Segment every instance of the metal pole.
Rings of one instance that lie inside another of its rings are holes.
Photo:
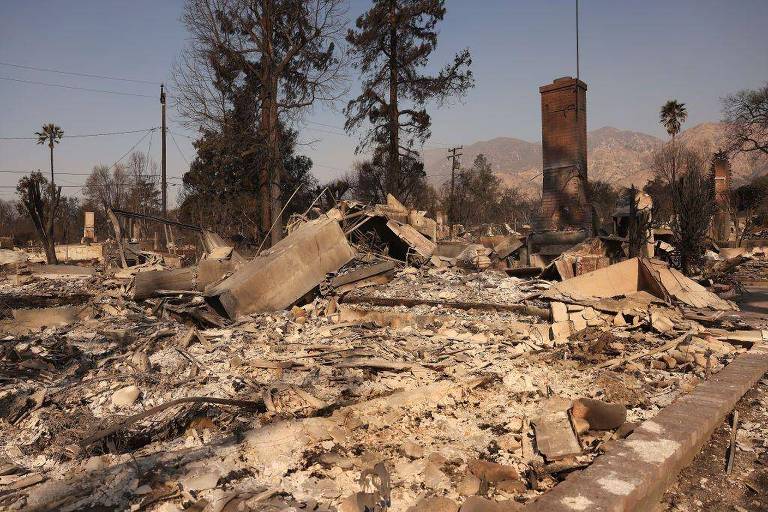
[[[166,170],[166,98],[163,84],[161,84],[161,92],[160,96],[161,110],[161,172],[162,216],[167,217],[167,193]]]
[[[577,81],[580,77],[579,54],[579,0],[576,0],[576,64],[577,70],[576,75]]]
[[[451,177],[449,205],[449,225],[455,222],[455,172],[457,168],[456,164],[457,162],[456,158],[461,156],[461,153],[457,154],[456,151],[463,149],[463,145],[449,149],[450,155],[446,158],[452,160],[451,171]]]

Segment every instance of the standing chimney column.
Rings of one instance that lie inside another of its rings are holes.
[[[719,241],[725,241],[729,239],[731,234],[730,199],[730,188],[731,174],[730,163],[727,155],[723,151],[718,151],[713,157],[712,163],[714,178],[714,190],[716,209],[712,225],[714,238]]]
[[[591,208],[588,202],[586,189],[587,177],[586,83],[571,77],[556,78],[553,83],[540,87],[542,120],[543,181],[542,196],[542,215],[538,223],[538,230],[554,230],[591,229]]]

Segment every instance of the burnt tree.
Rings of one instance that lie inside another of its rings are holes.
[[[55,251],[54,234],[54,222],[57,216],[57,211],[61,197],[61,188],[49,183],[41,172],[37,171],[21,178],[17,186],[17,191],[24,209],[30,216],[46,256],[47,264],[57,264],[58,262]]]
[[[450,97],[464,94],[474,83],[470,69],[471,59],[469,49],[464,49],[435,76],[424,73],[431,54],[437,46],[437,25],[444,17],[446,11],[443,0],[374,0],[372,7],[357,19],[356,28],[348,31],[347,38],[355,66],[363,76],[361,95],[349,102],[345,110],[347,131],[357,130],[365,120],[372,125],[363,135],[357,149],[374,148],[373,165],[385,168],[383,190],[397,196],[412,185],[414,178],[403,171],[423,177],[423,167],[413,164],[418,158],[413,144],[427,140],[430,136],[431,119],[425,108],[430,101],[443,102]]]
[[[271,241],[275,244],[282,236],[282,223],[279,215],[282,207],[280,191],[285,172],[280,152],[282,123],[296,117],[302,110],[321,100],[334,100],[341,92],[338,85],[344,63],[337,44],[343,35],[344,2],[339,0],[189,0],[186,5],[183,20],[192,36],[186,64],[180,69],[187,77],[176,81],[189,85],[186,96],[199,103],[187,109],[208,115],[218,112],[226,116],[226,93],[194,86],[200,73],[205,79],[239,87],[245,83],[254,85],[258,94],[257,128],[262,148],[258,164],[260,224],[263,235],[271,230]],[[217,99],[223,100],[221,109],[214,104]],[[200,59],[210,61],[211,65],[200,64]]]

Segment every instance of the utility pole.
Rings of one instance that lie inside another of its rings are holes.
[[[54,130],[51,130],[51,133],[49,139],[50,156],[51,178],[51,183],[52,191],[55,190],[54,171],[54,160],[53,156],[54,140]]]
[[[463,154],[456,151],[463,149],[463,145],[458,147],[454,147],[448,150],[450,154],[446,159],[452,160],[451,169],[450,201],[449,208],[449,224],[452,224],[455,220],[455,172],[458,167],[457,164],[457,158]]]
[[[163,84],[161,84],[160,102],[161,104],[161,172],[162,206],[162,216],[167,218],[167,193],[166,170],[166,97]]]

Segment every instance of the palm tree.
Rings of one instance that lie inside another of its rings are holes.
[[[672,163],[672,181],[674,182],[676,178],[676,147],[675,142],[676,136],[680,131],[682,124],[687,120],[687,110],[684,103],[681,103],[676,100],[669,100],[661,107],[660,114],[660,122],[665,128],[667,132],[672,138],[672,150],[673,154]]]
[[[660,122],[665,128],[674,141],[675,137],[680,131],[681,125],[687,120],[687,110],[684,103],[681,103],[676,100],[669,100],[661,107],[660,114]]]
[[[43,144],[48,143],[50,150],[51,180],[51,186],[54,187],[54,174],[53,155],[54,145],[59,143],[63,136],[63,132],[60,127],[52,123],[49,123],[42,126],[42,130],[34,133],[37,137],[37,144]]]

